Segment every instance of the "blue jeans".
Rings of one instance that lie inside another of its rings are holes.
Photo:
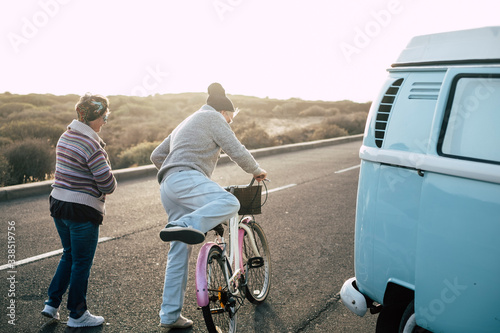
[[[77,319],[87,310],[86,298],[89,275],[97,245],[99,233],[99,226],[90,222],[76,222],[69,220],[58,219],[54,218],[55,223],[63,248],[63,254],[60,260],[56,271],[48,290],[48,299],[44,304],[57,308],[61,305],[63,295],[69,287],[68,300],[67,307],[70,312],[70,317]]]
[[[160,187],[162,203],[169,218],[169,224],[187,227],[192,227],[205,233],[224,221],[229,219],[238,212],[240,205],[238,200],[219,185],[209,179],[201,173],[193,170],[177,172],[169,176],[162,182]],[[163,299],[160,312],[161,323],[172,324],[179,318],[183,304],[188,277],[188,263],[192,248],[191,246],[174,240],[170,245],[166,267],[163,294]]]

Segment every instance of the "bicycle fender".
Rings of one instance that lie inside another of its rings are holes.
[[[202,247],[198,255],[195,274],[197,302],[199,307],[207,306],[209,303],[209,299],[207,287],[206,269],[207,261],[210,250],[213,246],[219,246],[213,242],[206,242]]]

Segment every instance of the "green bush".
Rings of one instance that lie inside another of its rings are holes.
[[[150,156],[153,151],[161,142],[143,142],[132,147],[122,152],[118,155],[118,164],[116,168],[124,168],[143,165],[151,164]]]
[[[31,104],[27,103],[15,102],[10,102],[4,104],[0,106],[0,116],[5,116],[22,111],[26,109],[31,109],[35,107]]]
[[[17,102],[17,101],[31,104],[35,106],[47,106],[57,103],[55,102],[58,98],[59,97],[49,94],[29,94],[27,95],[12,95],[12,102]],[[78,97],[75,101],[75,105],[78,100]]]
[[[129,104],[124,104],[119,107],[119,108],[112,112],[115,116],[126,116],[146,118],[151,116],[155,113],[155,109],[152,106],[136,104],[131,103]]]
[[[326,118],[323,122],[327,125],[335,124],[342,128],[346,130],[348,134],[352,135],[355,134],[363,133],[366,121],[367,116],[367,112],[357,112],[349,114],[341,114],[331,117]]]
[[[240,142],[248,149],[255,149],[259,148],[275,146],[276,144],[276,140],[268,135],[266,131],[261,128],[256,128],[255,130],[249,131],[244,132],[239,138]]]
[[[6,157],[2,154],[0,154],[0,186],[7,186],[15,183],[11,180],[12,168],[9,163]]]
[[[35,122],[54,122],[54,115],[49,109],[49,107],[42,107],[40,108],[31,108],[25,109],[21,111],[9,114],[6,118],[6,122],[15,122],[13,121],[23,122],[29,119],[32,123]]]
[[[228,95],[234,105],[242,110],[232,127],[240,141],[249,149],[268,147],[276,145],[302,142],[363,132],[367,114],[371,103],[355,103],[351,101],[306,101],[295,98],[284,100],[238,95]],[[113,167],[127,167],[137,165],[150,164],[149,156],[155,145],[153,142],[161,142],[183,120],[206,102],[207,97],[206,93],[183,93],[179,94],[167,94],[144,97],[124,96],[109,96],[111,115],[107,124],[99,134],[107,144],[106,148]],[[31,171],[24,176],[19,176],[21,160],[16,162],[15,177],[11,178],[14,168],[6,154],[7,150],[30,142],[46,155],[53,154],[55,144],[70,122],[77,116],[74,108],[79,99],[78,95],[57,96],[48,94],[36,94],[20,95],[0,92],[0,184],[14,184],[16,178],[22,182],[47,177]],[[290,124],[288,132],[282,133],[283,126],[278,124]],[[27,150],[24,160],[30,159],[33,154]]]
[[[108,155],[109,160],[113,169],[118,169],[120,164],[119,156],[120,154],[124,149],[115,145],[111,144],[109,144],[109,142],[105,140],[107,144],[105,148],[106,151]]]
[[[257,125],[255,121],[247,124],[242,122],[237,125],[233,126],[235,134],[242,144],[248,149],[253,149],[265,147],[270,147],[276,145],[276,140],[270,136],[264,129]]]
[[[0,137],[0,149],[1,151],[2,147],[6,146],[14,142],[9,138],[4,137]]]
[[[294,128],[279,135],[277,135],[275,139],[277,144],[280,145],[290,144],[302,142],[310,141],[310,136],[314,133],[314,129],[309,128],[311,127],[307,127],[305,128]]]
[[[325,108],[322,107],[317,105],[313,105],[304,110],[299,113],[299,116],[304,117],[308,117],[313,116],[311,117],[320,116],[324,116],[326,115],[326,111]]]
[[[310,140],[321,140],[331,138],[339,137],[348,135],[348,132],[343,128],[342,128],[335,124],[328,124],[320,127],[315,130],[314,131],[310,137]]]
[[[65,127],[61,125],[52,124],[47,121],[42,122],[32,119],[21,121],[13,121],[3,125],[0,129],[0,136],[9,138],[14,141],[27,140],[25,139],[33,138],[48,139],[49,145],[55,146],[61,134],[65,131]]]
[[[7,161],[11,169],[7,168],[7,171],[10,171],[8,177],[14,184],[18,184],[45,180],[54,172],[55,162],[55,151],[48,143],[46,139],[25,139],[27,140],[18,141],[6,147],[4,152],[4,156]]]
[[[337,108],[330,108],[326,109],[325,115],[328,116],[334,116],[340,113],[340,110]]]

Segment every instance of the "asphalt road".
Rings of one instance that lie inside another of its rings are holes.
[[[353,275],[353,257],[354,221],[359,159],[358,152],[361,142],[349,143],[259,158],[260,165],[268,171],[271,181],[268,185],[270,190],[293,184],[297,185],[270,193],[267,202],[256,219],[264,228],[271,248],[272,274],[270,294],[266,302],[256,307],[247,301],[239,313],[237,332],[374,332],[376,316],[368,314],[361,318],[349,312],[341,303],[338,294],[343,282]],[[99,328],[68,329],[64,323],[69,311],[61,305],[61,323],[52,323],[40,315],[47,289],[58,262],[60,254],[16,267],[13,274],[8,268],[0,271],[1,315],[0,332],[160,332],[158,314],[161,298],[168,245],[159,239],[158,233],[168,220],[159,199],[159,186],[154,176],[120,182],[117,191],[107,199],[107,213],[99,236],[111,238],[98,245],[90,280],[87,299],[90,312],[105,317],[105,324]],[[14,225],[15,260],[21,260],[60,249],[61,245],[48,211],[48,199],[46,195],[0,203],[1,231],[2,244],[7,243],[8,227]],[[201,311],[197,309],[194,284],[194,271],[199,245],[193,247],[190,268],[190,273],[183,315],[194,320],[194,328],[175,332],[206,332]],[[219,166],[212,178],[222,185],[249,183],[250,177],[232,163]],[[6,245],[0,252],[0,266],[7,264],[8,252]],[[12,309],[7,309],[13,300],[15,305],[15,326],[8,323]],[[8,279],[12,275],[15,279],[14,289]]]

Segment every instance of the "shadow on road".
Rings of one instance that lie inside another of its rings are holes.
[[[269,302],[265,302],[255,307],[254,319],[254,323],[256,331],[260,331],[259,328],[263,330],[267,330],[270,332],[288,332],[289,330],[286,324],[280,319],[279,314],[275,312],[273,306]]]
[[[40,328],[38,332],[41,333],[51,333],[60,332],[61,330],[62,329],[58,326],[61,325],[65,325],[66,323],[67,322],[62,322],[58,320],[52,319],[43,324]],[[63,331],[66,333],[96,333],[103,332],[104,328],[102,325],[101,326],[93,327],[74,328],[68,327]]]

